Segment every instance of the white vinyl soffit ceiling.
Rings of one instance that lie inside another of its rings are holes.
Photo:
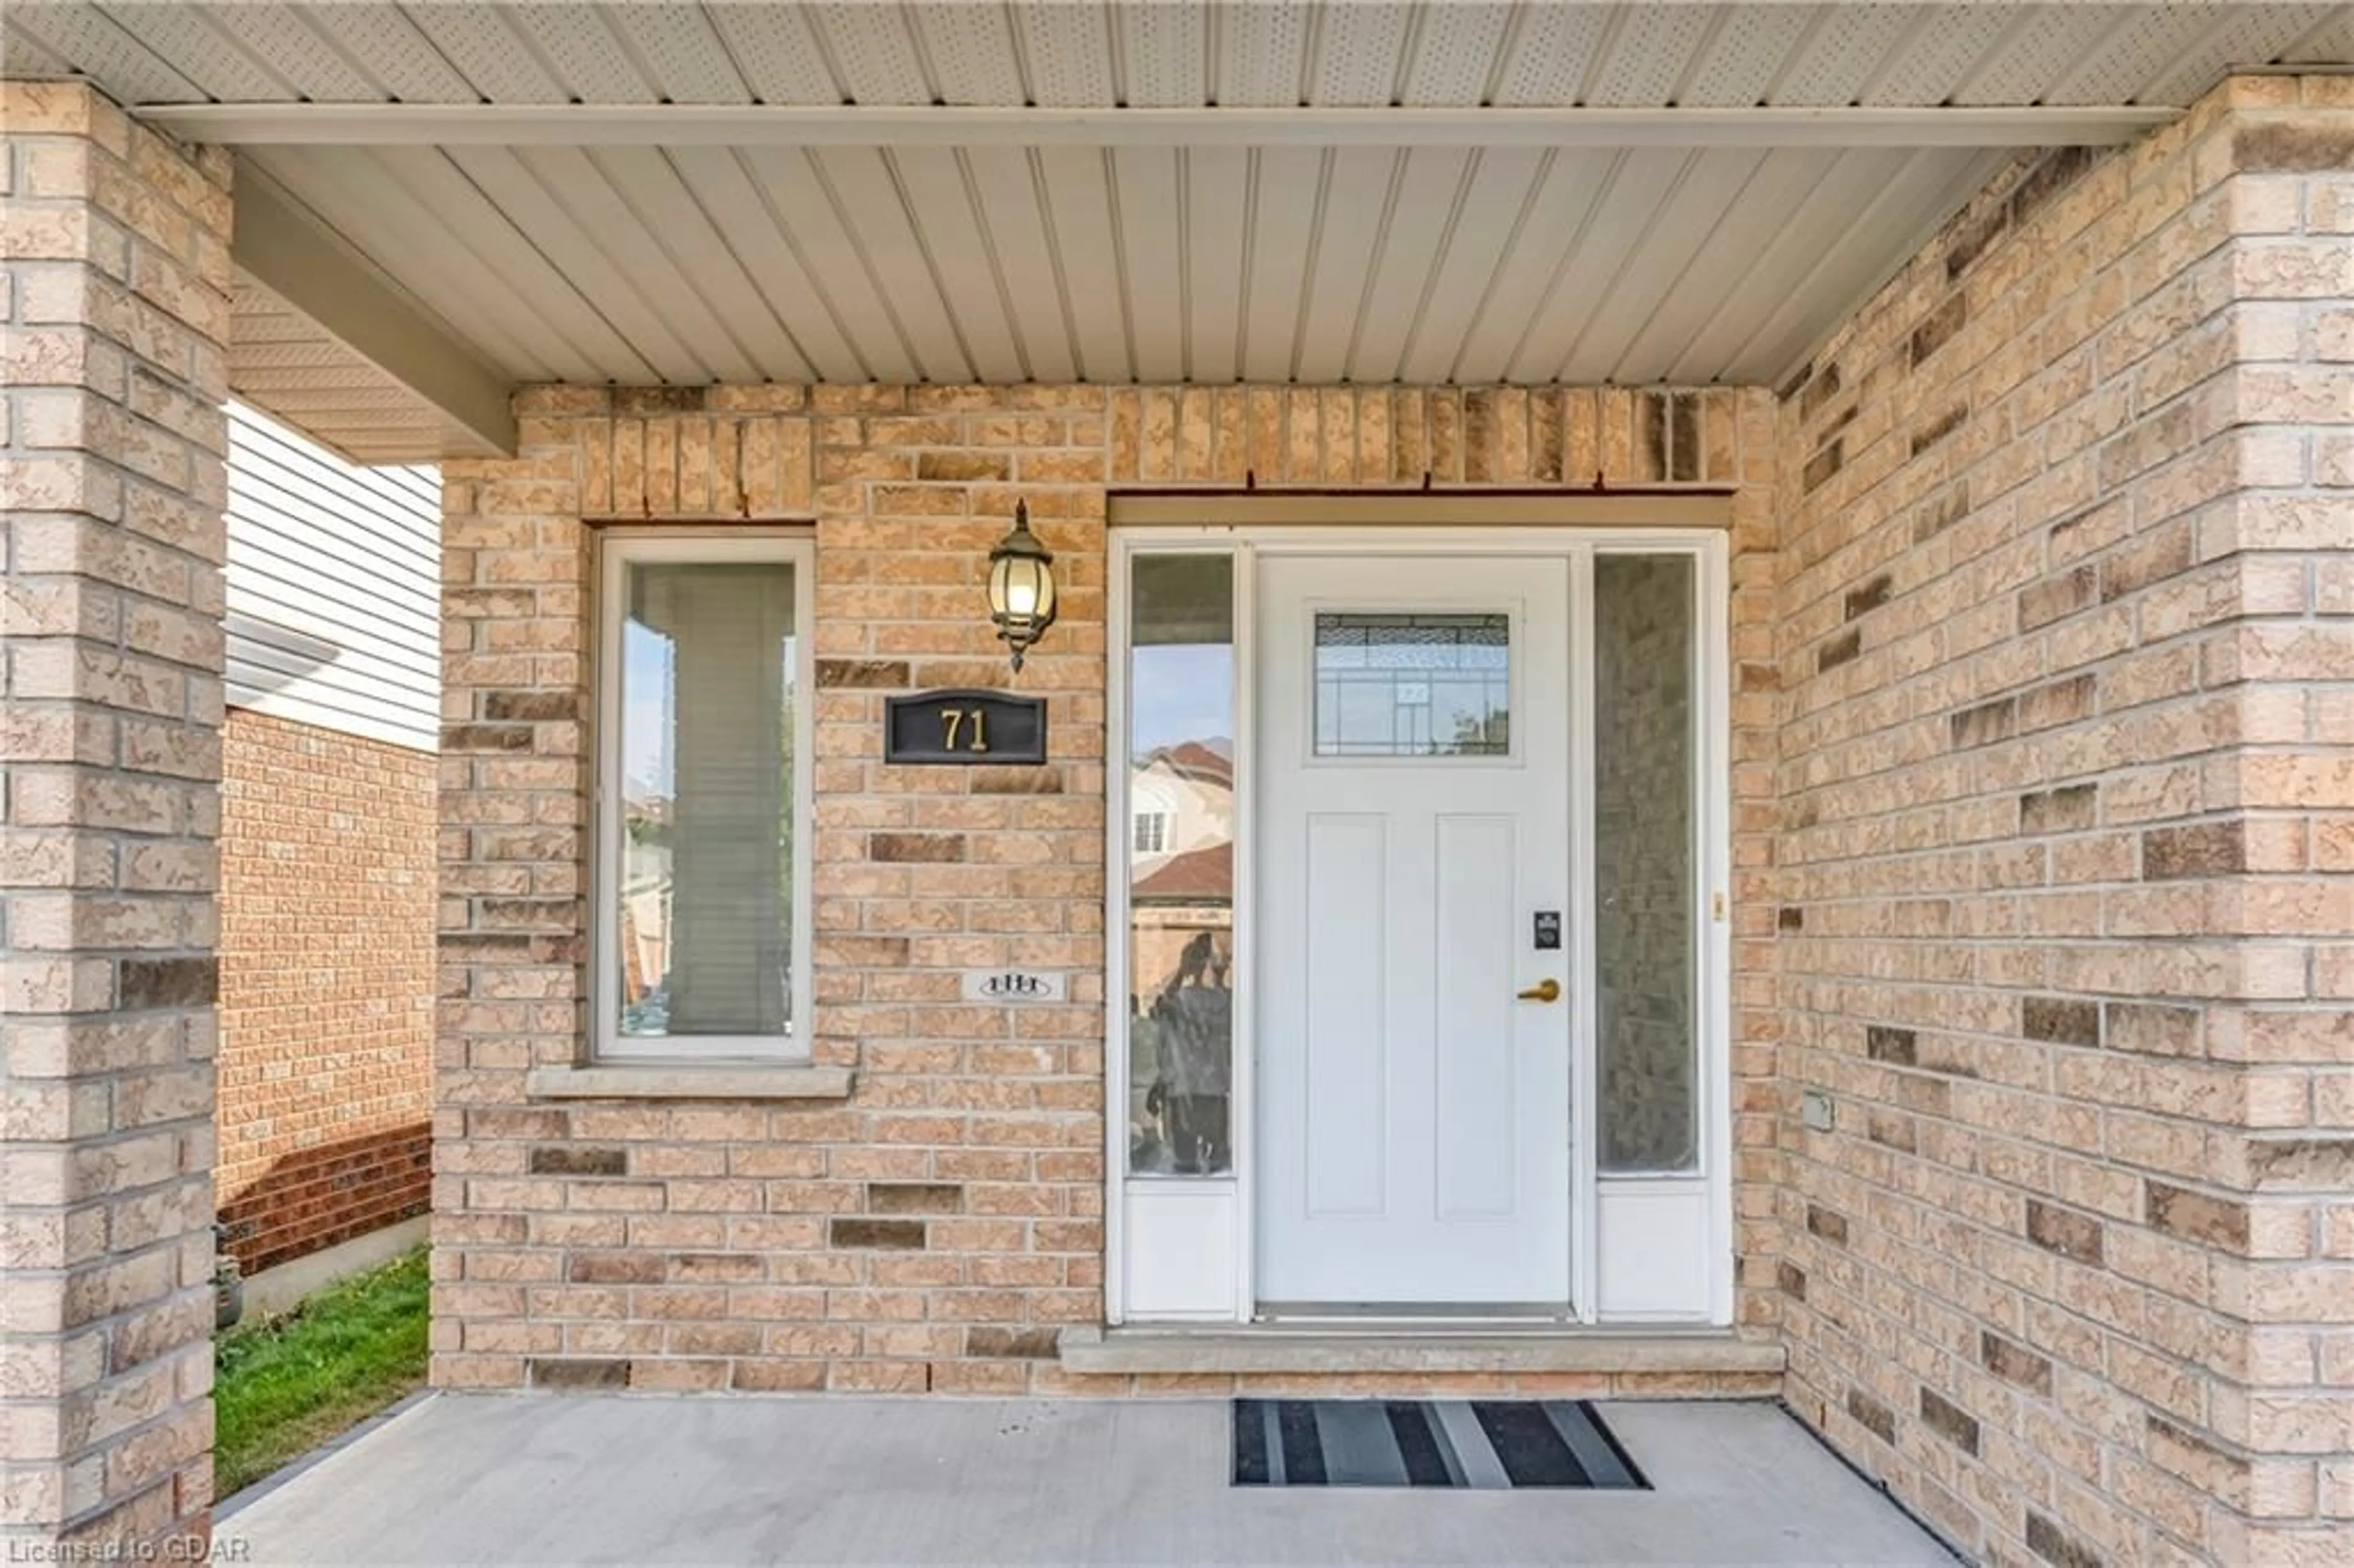
[[[127,103],[865,105],[1078,108],[1330,107],[2182,106],[2231,67],[2354,59],[2354,7],[2344,4],[2248,4],[2205,0],[1837,4],[1440,0],[1267,4],[1229,0],[848,0],[844,3],[614,3],[409,4],[10,0],[0,26],[9,75],[86,72]]]
[[[232,352],[232,380],[280,415],[379,461],[498,445],[497,422],[460,408],[516,381],[954,380],[1773,383],[1784,376],[2007,159],[2032,147],[2129,141],[2235,69],[2354,62],[2354,4],[1620,4],[1351,0],[1321,5],[1035,0],[813,4],[90,4],[13,0],[0,15],[0,68],[12,76],[83,74],[176,135],[238,146],[245,191],[295,243],[246,262],[260,353]],[[331,327],[346,295],[409,312],[428,374],[376,382],[300,337],[305,309]]]

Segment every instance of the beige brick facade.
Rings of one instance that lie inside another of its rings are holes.
[[[2328,1561],[2349,1512],[2344,1257],[2349,784],[2346,764],[2349,227],[2343,80],[2242,79],[2138,147],[2024,160],[1981,196],[1781,394],[1313,388],[759,388],[528,394],[522,458],[451,471],[438,1375],[444,1383],[1207,1393],[1232,1380],[1077,1380],[1050,1360],[1055,1331],[1098,1317],[1103,1261],[1099,985],[1020,1016],[956,1004],[955,969],[1012,959],[1093,970],[1100,964],[1105,493],[1167,487],[1356,488],[1702,485],[1734,492],[1734,1161],[1743,1333],[1787,1338],[1798,1412],[1963,1546],[1997,1562]],[[848,1103],[810,1107],[531,1103],[523,1072],[578,1054],[588,543],[595,525],[814,520],[819,581],[818,1059],[856,1070]],[[1018,684],[1051,700],[1056,758],[1033,779],[896,772],[878,761],[883,693],[1004,678],[978,608],[983,556],[1019,498],[1027,499],[1070,587],[1063,620]],[[1736,1382],[1558,1380],[1542,1386],[1742,1392]],[[1799,1091],[1827,1091],[1835,1127],[1805,1129]]]
[[[223,747],[217,1202],[230,1249],[249,1274],[425,1213],[429,1203],[437,794],[432,754],[242,708],[228,713]]]
[[[445,1385],[1123,1392],[1126,1380],[1066,1378],[1053,1361],[1056,1331],[1103,1312],[1104,522],[1108,489],[1162,485],[1416,487],[1739,486],[1741,658],[1770,658],[1767,582],[1753,556],[1767,536],[1772,408],[1763,394],[1353,388],[884,387],[528,392],[518,460],[447,467],[442,1053],[437,1114],[437,1379]],[[581,1054],[590,535],[599,524],[814,520],[816,545],[815,1059],[856,1072],[846,1104],[533,1104],[525,1072]],[[889,691],[1001,683],[1049,700],[1053,759],[1039,770],[892,768],[880,762],[882,700]],[[1064,584],[1059,623],[1012,681],[984,616],[986,554],[1025,500]],[[960,970],[1010,962],[1076,970],[1066,1006],[1007,1009],[960,1005]],[[1771,693],[1743,702],[1744,863],[1768,860]],[[1769,1206],[1745,1230],[1744,1319],[1764,1334],[1775,1305]],[[1623,1382],[1661,1392],[1770,1393],[1772,1379],[1691,1376]],[[1773,1097],[1744,1095],[1744,1148],[1771,1158]],[[1522,1386],[1607,1393],[1608,1377],[1522,1381]],[[1142,1380],[1146,1391],[1225,1387],[1224,1381]],[[1744,1054],[1742,1072],[1770,1071],[1766,1052]]]
[[[2354,81],[2244,78],[2133,149],[2052,154],[1989,188],[1832,341],[1783,406],[1783,561],[1775,658],[1783,683],[1776,936],[1787,1121],[1780,1187],[1792,1399],[1802,1414],[1965,1547],[1990,1561],[2317,1563],[2354,1556],[2354,1096],[2347,1095],[2354,922]],[[1833,1096],[1836,1130],[1804,1131],[1795,1115],[1801,1087]]]
[[[5,320],[0,429],[0,503],[7,528],[5,613],[5,844],[0,846],[0,1545],[146,1542],[205,1528],[210,1505],[215,860],[219,754],[228,251],[228,158],[215,150],[194,155],[138,126],[83,86],[0,85],[0,319]]]
[[[1733,493],[1733,1092],[1739,1333],[1788,1345],[1787,1377],[1329,1378],[1319,1388],[1785,1394],[1800,1415],[1973,1555],[1999,1563],[2341,1563],[2354,1549],[2354,93],[2344,76],[2239,78],[2138,146],[2026,159],[1985,191],[1780,390],[744,387],[524,392],[519,456],[446,469],[445,752],[440,763],[434,1097],[435,1380],[444,1387],[1221,1393],[1233,1378],[1075,1378],[1054,1360],[1058,1330],[1101,1318],[1105,1264],[1103,933],[1108,494],[1147,489],[1720,490]],[[0,1058],[0,1533],[151,1539],[208,1509],[215,927],[227,158],[176,151],[80,88],[8,88],[0,305],[8,323],[0,479],[7,511],[4,1058]],[[815,537],[815,1060],[854,1073],[841,1101],[535,1099],[528,1077],[585,1050],[593,543],[605,529],[803,528]],[[1032,770],[892,769],[879,759],[885,694],[956,684],[1009,685],[1048,700],[1054,755]],[[1063,618],[1014,679],[981,612],[985,555],[1021,500],[1057,556]],[[1014,1010],[962,1005],[960,971],[1016,960],[1074,974],[1068,1002]]]

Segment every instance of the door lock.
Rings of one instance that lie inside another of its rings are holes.
[[[1548,977],[1534,986],[1517,992],[1519,1000],[1551,1003],[1556,1001],[1562,994],[1562,987],[1558,980]]]

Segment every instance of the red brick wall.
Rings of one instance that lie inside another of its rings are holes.
[[[236,1255],[250,1272],[424,1213],[429,1196],[436,796],[433,755],[241,709],[228,715],[223,756],[217,1200]]]

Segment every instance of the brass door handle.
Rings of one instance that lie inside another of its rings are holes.
[[[1547,978],[1536,985],[1518,992],[1518,999],[1549,1003],[1556,1001],[1562,994],[1562,987],[1557,980]]]

